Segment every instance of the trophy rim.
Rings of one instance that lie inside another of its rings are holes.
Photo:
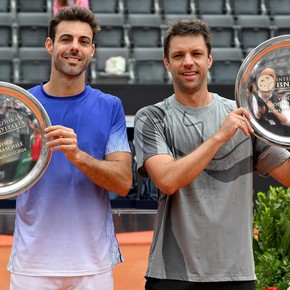
[[[44,173],[49,164],[51,157],[51,152],[44,142],[42,142],[42,146],[41,148],[40,155],[32,169],[21,179],[6,185],[2,186],[0,184],[0,199],[6,199],[14,197],[26,191],[34,185],[40,178]],[[6,95],[14,99],[19,101],[29,109],[34,115],[38,122],[41,133],[42,140],[44,140],[44,129],[52,124],[46,111],[40,102],[29,92],[23,88],[17,85],[11,83],[0,81],[0,95]]]
[[[238,107],[243,107],[249,112],[251,116],[250,123],[254,130],[254,135],[265,143],[288,149],[290,149],[290,137],[284,136],[279,135],[264,128],[255,118],[249,104],[246,94],[246,89],[248,80],[253,70],[258,64],[261,59],[268,54],[276,50],[287,46],[290,50],[290,34],[273,37],[267,40],[260,44],[249,53],[243,61],[237,74],[235,85],[235,100]]]

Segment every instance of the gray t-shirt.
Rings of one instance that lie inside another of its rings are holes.
[[[172,195],[161,193],[159,203],[153,240],[150,252],[149,263],[146,276],[163,279],[171,279],[200,282],[255,280],[254,261],[252,251],[252,235],[253,151],[252,139],[244,135],[239,129],[234,136],[220,148],[216,155],[201,174],[188,185],[180,189]],[[183,157],[194,150],[217,131],[228,114],[236,108],[235,102],[213,94],[213,101],[208,105],[201,108],[187,107],[177,102],[174,95],[157,104],[146,107],[138,111],[135,118],[135,141],[138,171],[142,175],[147,176],[146,170],[143,166],[145,160],[157,154],[170,154],[176,159]],[[286,150],[270,146],[257,139],[256,146],[260,153],[257,162],[259,169],[264,175],[290,157]]]

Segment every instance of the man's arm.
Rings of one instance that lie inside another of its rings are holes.
[[[236,132],[240,128],[246,136],[250,136],[253,131],[248,121],[250,116],[245,109],[240,108],[229,114],[218,131],[195,150],[187,155],[177,160],[175,160],[171,155],[156,155],[149,158],[145,161],[144,165],[149,175],[158,188],[167,194],[173,194],[178,189],[185,186],[194,180],[205,168],[213,158],[222,145],[228,141]]]
[[[45,129],[45,138],[50,139],[46,144],[52,151],[58,150],[63,152],[68,160],[71,162],[89,178],[95,183],[101,187],[118,194],[124,197],[129,191],[132,184],[132,158],[130,152],[118,152],[106,155],[105,160],[100,160],[95,158],[78,148],[77,136],[72,129],[61,126],[51,126]]]
[[[288,187],[290,187],[290,158],[288,159],[280,165],[274,169],[269,173],[271,176],[282,184]]]
[[[145,168],[151,178],[158,188],[163,192],[167,194],[173,194],[178,189],[187,185],[199,175],[213,158],[223,143],[217,136],[213,136],[202,144],[195,150],[189,154],[179,159],[175,160],[172,156],[168,155],[162,154],[155,155],[147,159],[144,164]]]

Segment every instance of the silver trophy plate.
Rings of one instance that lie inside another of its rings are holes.
[[[267,143],[289,149],[290,147],[290,35],[285,35],[274,37],[262,43],[251,51],[244,60],[237,74],[235,86],[235,98],[238,107],[243,107],[248,110],[251,116],[250,122],[256,136]]]
[[[26,90],[14,84],[4,82],[0,82],[0,199],[5,199],[13,197],[25,191],[35,184],[42,175],[47,167],[51,157],[51,153],[45,144],[44,129],[50,125],[50,120],[45,110],[36,98]]]

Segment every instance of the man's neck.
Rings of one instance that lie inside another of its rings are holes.
[[[83,92],[85,86],[85,82],[79,77],[78,78],[72,79],[60,80],[62,81],[56,80],[58,81],[51,80],[46,83],[43,87],[46,93],[52,96],[62,97],[73,96]]]

